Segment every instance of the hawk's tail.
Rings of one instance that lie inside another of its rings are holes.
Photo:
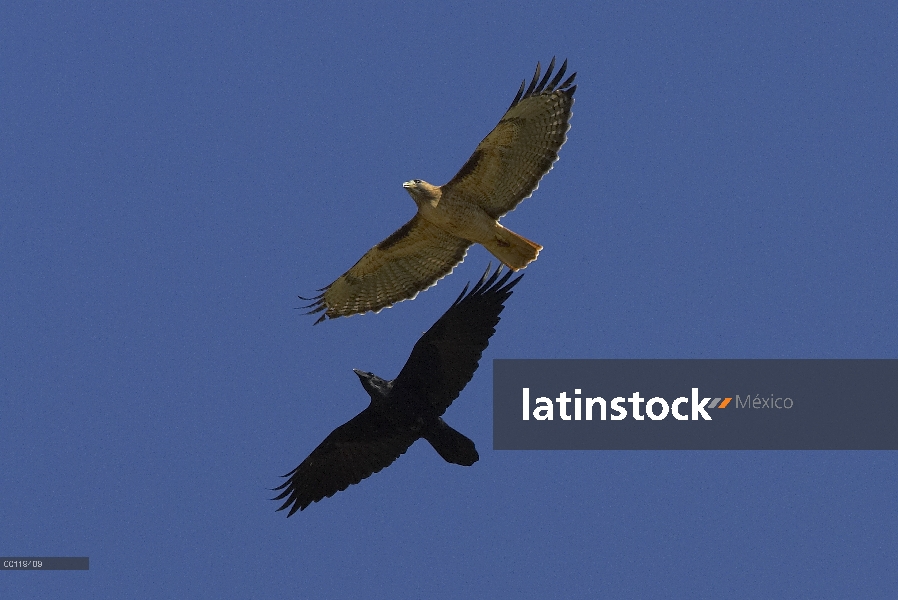
[[[540,251],[543,247],[507,229],[500,224],[496,224],[493,239],[484,245],[488,250],[510,269],[517,270],[521,269],[537,258]]]

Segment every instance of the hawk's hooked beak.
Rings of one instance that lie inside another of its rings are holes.
[[[413,181],[407,181],[402,184],[404,189],[409,189],[414,187],[414,185]]]

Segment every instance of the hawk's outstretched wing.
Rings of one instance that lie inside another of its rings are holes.
[[[523,83],[510,107],[494,129],[481,142],[466,163],[450,182],[441,187],[443,198],[455,194],[476,202],[492,217],[497,219],[512,209],[535,191],[541,178],[547,173],[558,158],[558,152],[566,139],[576,85],[572,85],[577,73],[559,84],[568,66],[566,60],[550,82],[555,63],[554,57],[541,81],[539,62],[533,78],[526,92]]]
[[[512,293],[512,289],[524,275],[509,281],[512,271],[499,278],[502,265],[489,277],[489,267],[482,278],[469,293],[467,285],[455,302],[443,315],[416,343],[409,358],[394,382],[392,392],[395,397],[408,398],[410,402],[426,402],[437,410],[437,414],[441,415],[457,397],[474,375],[483,352],[486,348],[498,322],[506,300]]]
[[[420,292],[432,286],[440,279],[451,272],[463,259],[472,242],[453,236],[417,215],[402,227],[370,250],[350,269],[335,281],[321,290],[321,294],[313,298],[314,302],[303,308],[311,308],[310,314],[325,311],[316,324],[327,318],[333,318],[371,311],[376,312],[397,302],[415,297]]]
[[[287,499],[278,510],[290,508],[288,517],[298,510],[303,510],[312,503],[333,495],[387,467],[406,451],[418,436],[402,430],[394,425],[379,418],[373,409],[369,407],[351,420],[336,429],[295,469],[283,477],[290,478],[275,490],[285,490],[273,500]]]

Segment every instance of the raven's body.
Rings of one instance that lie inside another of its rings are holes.
[[[426,396],[416,390],[399,388],[395,393],[392,388],[393,381],[386,381],[371,373],[354,370],[371,397],[371,404],[356,418],[372,431],[378,431],[382,435],[388,432],[403,432],[411,441],[409,445],[419,438],[426,439],[447,462],[467,466],[474,464],[479,458],[474,443],[469,439],[449,426],[441,417],[442,411],[427,403],[422,403],[417,400]]]
[[[494,331],[505,301],[520,277],[508,282],[511,272],[499,279],[500,268],[488,279],[488,272],[469,293],[467,287],[451,307],[417,342],[407,362],[395,380],[388,381],[370,373],[355,370],[371,400],[369,406],[354,418],[336,429],[295,469],[284,477],[290,478],[276,489],[285,489],[275,500],[286,499],[280,510],[290,507],[288,516],[381,470],[393,462],[420,438],[425,438],[446,461],[466,466],[472,465],[479,457],[473,442],[446,424],[441,416],[473,376],[482,353]]]

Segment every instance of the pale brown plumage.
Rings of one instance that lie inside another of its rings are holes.
[[[402,184],[418,206],[418,212],[410,221],[366,253],[353,267],[313,298],[310,314],[325,311],[315,324],[325,319],[379,310],[400,301],[412,298],[452,271],[464,258],[468,248],[474,243],[480,243],[512,270],[521,269],[536,258],[543,247],[501,226],[497,220],[531,195],[558,157],[558,151],[566,140],[573,101],[575,73],[560,84],[567,67],[567,60],[551,80],[555,58],[541,80],[539,62],[529,88],[524,81],[508,110],[494,129],[482,140],[466,163],[447,184],[438,187],[417,179]]]

